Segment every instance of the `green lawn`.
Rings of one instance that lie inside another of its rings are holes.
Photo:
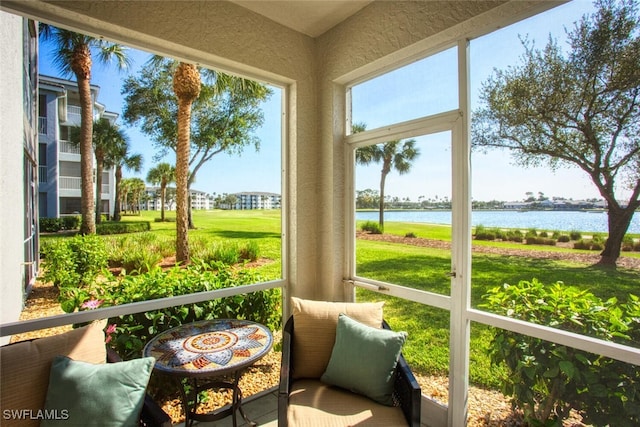
[[[487,290],[505,283],[516,284],[520,281],[536,278],[548,285],[562,280],[565,284],[587,289],[605,300],[615,296],[624,301],[629,293],[640,294],[640,279],[637,272],[623,269],[613,270],[560,261],[541,259],[480,254],[474,253],[472,261],[472,306],[477,307]],[[361,276],[442,294],[449,295],[450,281],[446,274],[450,269],[450,251],[359,239],[357,243],[357,273]],[[357,295],[361,301],[385,300],[385,316],[394,329],[406,330],[409,336],[404,352],[413,369],[424,374],[444,374],[448,371],[449,315],[447,311],[417,304],[359,289]],[[499,376],[490,366],[486,353],[492,335],[486,326],[473,324],[471,336],[471,382],[477,385],[496,388],[499,384]]]

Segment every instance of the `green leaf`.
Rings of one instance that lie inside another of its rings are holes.
[[[559,362],[559,368],[568,378],[573,379],[577,372],[573,363],[569,361],[563,361]]]

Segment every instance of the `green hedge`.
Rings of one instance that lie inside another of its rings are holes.
[[[129,233],[142,232],[151,230],[151,226],[149,221],[142,221],[132,222],[128,221],[126,222],[106,222],[96,225],[96,233],[100,235],[120,234]]]
[[[571,408],[579,410],[585,423],[600,426],[632,427],[640,425],[640,371],[637,366],[551,342],[501,329],[495,328],[490,350],[492,363],[507,367],[507,375],[501,379],[505,395],[511,396],[516,406],[523,410],[526,424],[533,426],[562,426],[562,420],[568,416]],[[480,306],[492,312],[517,319],[605,340],[637,346],[640,336],[640,298],[630,294],[627,302],[623,303],[614,298],[604,301],[587,291],[564,285],[561,281],[547,287],[534,278],[531,282],[523,281],[514,286],[506,284],[493,289],[483,297],[484,303]]]

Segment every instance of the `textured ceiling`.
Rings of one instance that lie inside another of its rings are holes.
[[[372,1],[368,0],[331,1],[301,0],[281,1],[277,0],[231,0],[232,2],[268,18],[280,24],[299,32],[315,38],[354,14]]]

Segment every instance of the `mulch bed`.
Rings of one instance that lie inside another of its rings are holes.
[[[523,243],[523,249],[504,248],[489,246],[472,245],[472,251],[479,253],[486,253],[498,255],[520,257],[557,260],[563,260],[581,264],[592,265],[597,264],[600,259],[599,251],[587,252],[575,250],[568,252],[537,250],[533,250]],[[451,249],[451,243],[446,241],[416,237],[405,237],[397,235],[387,234],[374,234],[358,231],[355,236],[359,239],[381,241],[441,249]],[[636,270],[640,270],[640,258],[625,256],[620,256],[617,261],[617,266],[624,268]],[[557,242],[556,247],[572,248],[573,243],[563,243]]]
[[[524,426],[521,413],[513,410],[509,400],[499,392],[471,386],[469,390],[468,411],[468,427],[519,427]],[[280,353],[273,350],[251,368],[242,379],[240,384],[244,398],[279,385]],[[21,316],[21,320],[31,319],[63,314],[57,301],[58,290],[50,284],[38,282],[34,286]],[[598,254],[583,253],[579,252],[573,253],[520,249],[509,249],[473,245],[473,251],[508,256],[520,256],[532,258],[560,259],[585,264],[596,264],[599,259]],[[415,375],[424,395],[445,405],[448,398],[448,376],[429,376]],[[444,249],[450,249],[450,242],[415,237],[411,238],[386,234],[378,235],[358,232],[358,239],[377,240]],[[231,403],[230,392],[210,392],[207,402],[202,405],[202,412],[207,412]],[[175,397],[162,402],[163,409],[171,416],[174,423],[184,422],[184,414],[179,399]],[[70,325],[61,327],[41,330],[14,336],[12,342],[58,334],[71,329]],[[640,258],[619,257],[618,266],[626,268],[640,270]],[[580,415],[574,413],[569,420],[564,423],[565,427],[583,427]],[[279,334],[275,334],[276,342],[279,338]]]

